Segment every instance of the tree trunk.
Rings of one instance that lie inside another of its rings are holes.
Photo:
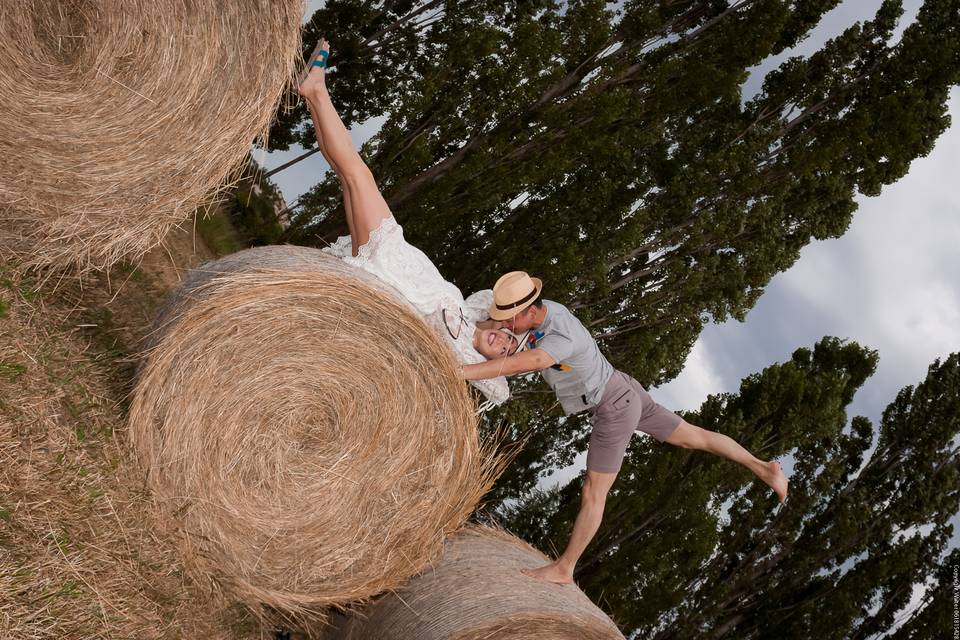
[[[574,577],[578,580],[588,578],[592,572],[591,570],[603,560],[603,556],[613,550],[613,548],[622,544],[630,541],[635,538],[641,533],[651,527],[666,519],[666,515],[658,515],[662,510],[658,510],[648,517],[642,522],[604,547],[604,548],[592,553],[583,561],[579,563],[574,573]]]
[[[738,612],[729,618],[718,627],[710,632],[709,638],[716,640],[723,637],[744,620],[746,616]]]
[[[277,167],[263,174],[263,178],[268,178],[281,171],[286,169],[303,160],[319,152],[321,148],[316,147]]]

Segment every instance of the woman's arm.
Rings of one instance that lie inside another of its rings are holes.
[[[546,352],[541,349],[534,349],[507,357],[476,364],[464,365],[462,369],[464,380],[476,380],[493,378],[501,376],[517,375],[543,370],[555,364],[555,360]]]

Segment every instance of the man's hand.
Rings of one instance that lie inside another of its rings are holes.
[[[475,380],[495,378],[501,376],[518,375],[545,369],[555,364],[555,360],[546,352],[539,348],[526,351],[506,357],[487,361],[482,363],[465,365],[462,368],[464,380]]]

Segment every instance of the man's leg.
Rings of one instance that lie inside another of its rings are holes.
[[[607,495],[618,473],[604,473],[587,470],[582,490],[580,507],[568,545],[562,555],[552,563],[535,569],[522,570],[526,575],[546,581],[564,584],[573,582],[573,573],[577,562],[598,530],[603,514]]]
[[[592,413],[592,427],[586,463],[587,470],[582,490],[580,507],[571,537],[563,554],[551,564],[523,573],[543,580],[560,583],[569,583],[573,581],[573,574],[576,564],[595,535],[601,522],[608,493],[621,467],[625,452],[642,414],[642,403],[636,389],[632,387],[628,378],[619,372],[612,376],[605,387],[602,398]]]
[[[782,503],[786,498],[788,482],[778,463],[771,461],[762,461],[754,456],[729,436],[704,429],[681,420],[676,429],[663,441],[680,447],[707,451],[743,465],[772,488],[777,494]]]

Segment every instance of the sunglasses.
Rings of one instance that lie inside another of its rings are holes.
[[[467,322],[464,316],[462,309],[458,307],[459,314],[448,313],[446,308],[442,309],[442,315],[445,326],[449,334],[453,340],[457,340],[464,326],[466,326]]]

